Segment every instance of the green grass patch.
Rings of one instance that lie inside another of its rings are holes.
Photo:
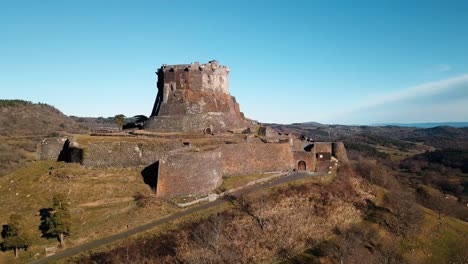
[[[462,263],[460,259],[460,253],[466,252],[468,244],[468,223],[451,217],[444,217],[440,220],[437,213],[427,208],[420,207],[424,214],[424,222],[421,228],[421,232],[418,234],[403,240],[401,244],[401,248],[404,253],[405,259],[410,263]]]

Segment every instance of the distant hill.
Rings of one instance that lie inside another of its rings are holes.
[[[44,136],[54,132],[82,133],[88,131],[88,128],[84,125],[78,123],[74,120],[64,114],[54,107],[46,104],[39,103],[37,104],[21,100],[0,100],[0,136],[15,136],[36,135],[40,135]]]
[[[459,128],[468,127],[468,122],[435,122],[431,123],[382,123],[372,124],[369,126],[393,126],[406,127],[427,128],[432,128],[442,126],[446,126],[455,127]]]
[[[69,116],[78,123],[83,125],[87,127],[92,131],[100,131],[115,132],[119,131],[119,127],[116,124],[113,117],[106,117],[108,118],[100,117],[85,117]]]
[[[88,130],[87,126],[79,123],[64,114],[52,106],[45,104],[36,104],[31,102],[20,100],[0,100],[0,177],[13,171],[25,165],[26,163],[35,159],[35,153],[37,144],[45,137],[65,133],[86,133]]]
[[[288,125],[274,124],[267,124],[282,133],[292,133],[298,135],[304,135],[314,140],[318,141],[339,140],[347,142],[357,142],[370,141],[386,142],[392,145],[397,145],[404,148],[407,142],[423,142],[427,145],[442,149],[451,148],[458,148],[468,149],[468,127],[439,126],[430,128],[421,128],[390,125],[384,126],[325,125],[312,122],[307,123],[297,123]]]

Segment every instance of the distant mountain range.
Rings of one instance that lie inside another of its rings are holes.
[[[468,127],[468,122],[436,122],[432,123],[382,123],[370,124],[370,126],[393,126],[406,127],[427,128],[432,128],[442,126],[448,126],[460,128],[464,127]]]

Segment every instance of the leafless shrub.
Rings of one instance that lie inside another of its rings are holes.
[[[384,197],[385,206],[390,210],[390,214],[386,214],[386,216],[384,220],[388,228],[394,233],[398,235],[405,236],[414,232],[417,231],[423,218],[422,214],[415,202],[414,196],[408,191],[401,190],[399,191],[395,191],[387,192]]]
[[[371,160],[363,160],[355,163],[354,169],[357,175],[358,175],[365,179],[371,183],[389,189],[393,189],[398,188],[399,185],[398,182],[392,174],[388,170],[384,165]]]
[[[155,199],[156,198],[152,195],[146,195],[139,192],[140,193],[135,194],[134,196],[134,200],[137,206],[138,207],[142,208],[150,206]]]

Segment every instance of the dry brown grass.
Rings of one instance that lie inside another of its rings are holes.
[[[360,221],[362,213],[354,206],[364,200],[356,190],[344,191],[346,189],[360,188],[360,183],[341,184],[339,177],[336,182],[325,184],[305,183],[278,188],[271,192],[260,192],[234,202],[234,208],[213,215],[208,218],[185,224],[179,230],[151,235],[123,243],[115,248],[96,251],[90,255],[73,259],[77,263],[95,263],[106,262],[119,263],[123,262],[146,263],[172,263],[176,260],[187,263],[269,263],[285,260],[311,245],[313,241],[325,239],[332,233],[334,226],[344,227]]]
[[[52,195],[56,193],[62,193],[67,195],[71,202],[70,206],[72,217],[72,228],[71,235],[67,240],[67,246],[73,246],[120,232],[149,222],[181,210],[169,203],[156,199],[146,208],[138,208],[133,198],[138,192],[149,196],[153,194],[151,188],[144,183],[140,171],[144,168],[118,169],[106,169],[88,168],[75,164],[68,164],[49,161],[33,162],[24,168],[4,177],[0,178],[0,223],[5,223],[10,214],[17,212],[23,215],[34,238],[33,246],[27,253],[22,252],[20,257],[23,261],[28,258],[29,254],[44,253],[44,246],[51,246],[56,245],[58,241],[42,239],[38,229],[39,225],[39,209],[50,207]],[[4,256],[8,257],[8,253],[0,253],[0,264]]]

